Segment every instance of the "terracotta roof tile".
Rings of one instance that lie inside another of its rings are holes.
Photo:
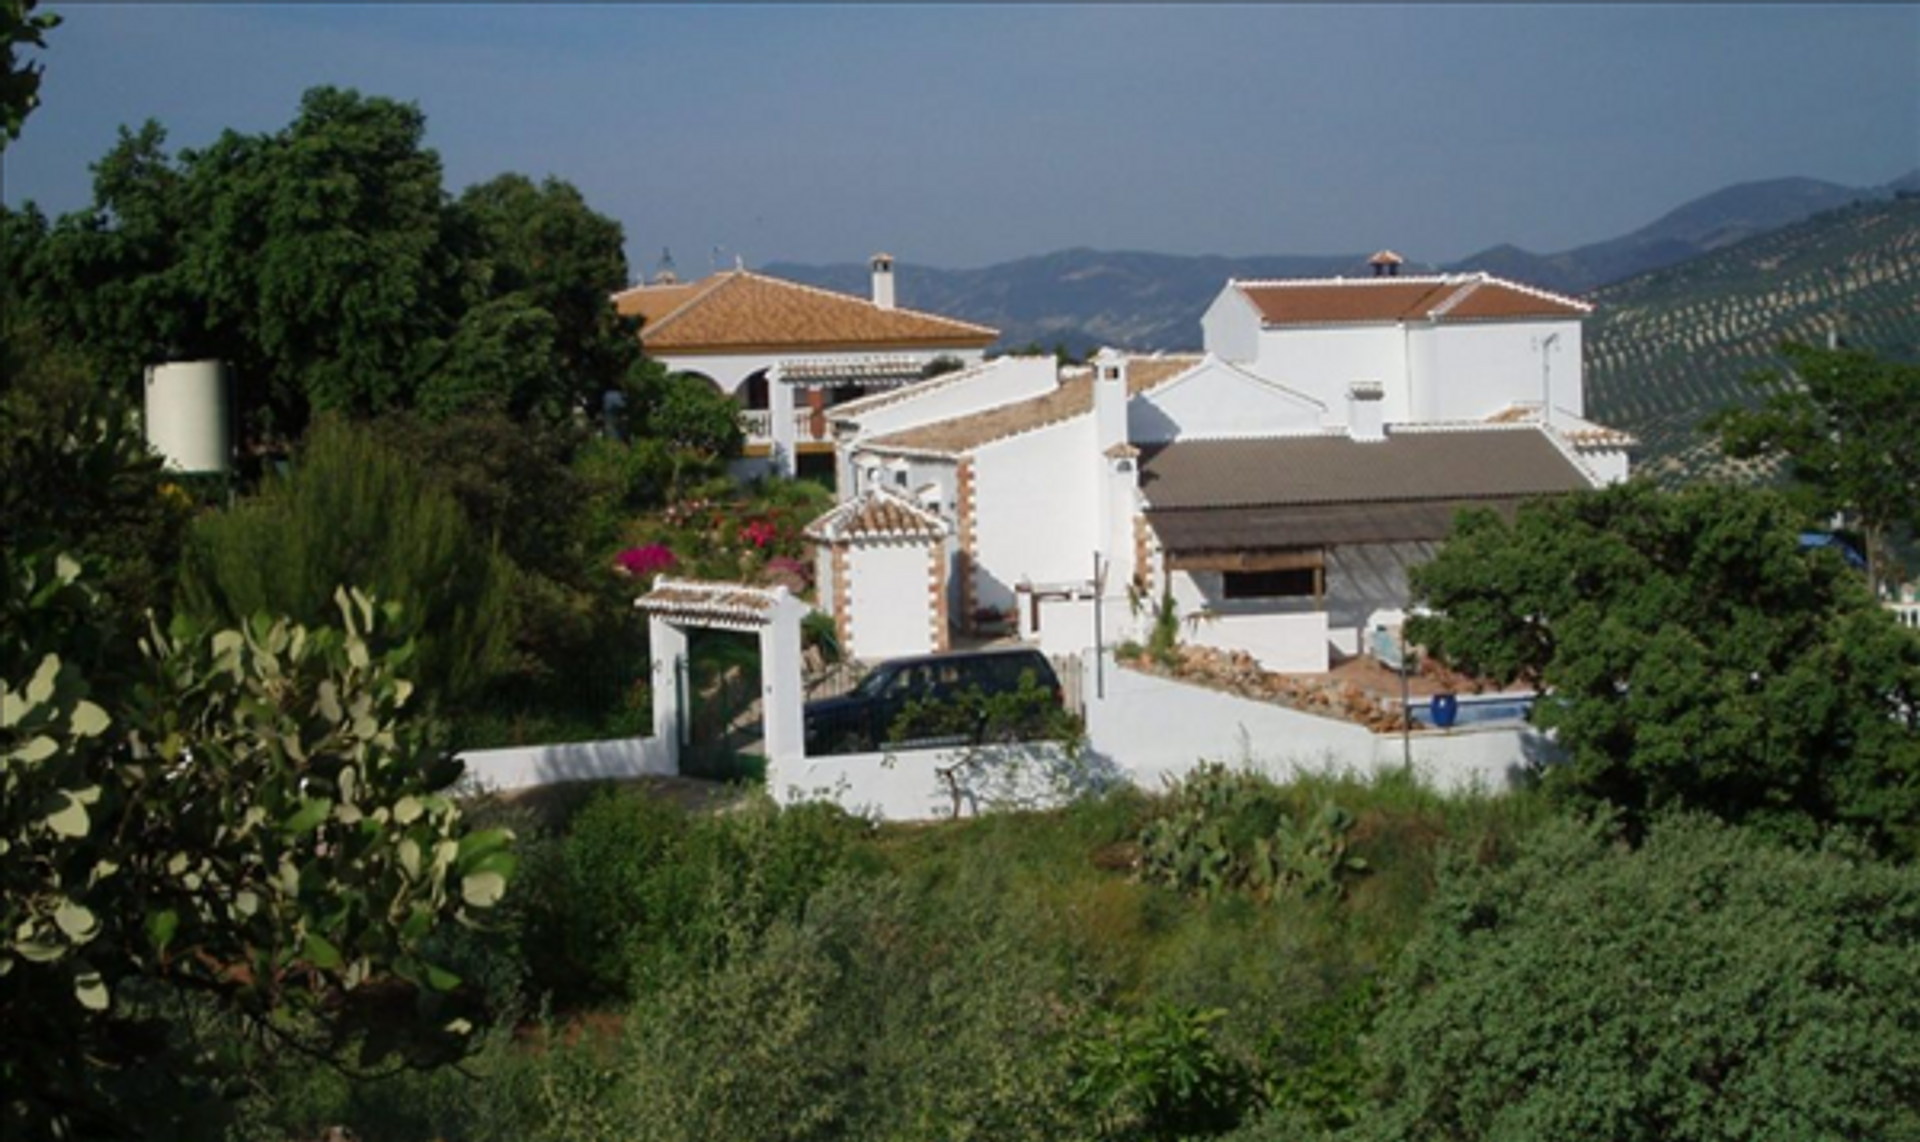
[[[947,534],[947,524],[937,516],[886,487],[871,487],[853,499],[839,505],[810,523],[804,533],[808,538],[828,542],[865,538],[886,539],[941,539]]]
[[[883,436],[871,442],[874,447],[952,455],[1092,412],[1092,377],[1084,373],[1064,376],[1058,388],[1042,396]],[[1129,396],[1149,391],[1192,369],[1203,360],[1197,355],[1130,357],[1128,365]]]
[[[1371,322],[1470,320],[1584,316],[1592,307],[1577,300],[1483,274],[1236,282],[1232,283],[1252,303],[1266,325],[1333,324]]]
[[[818,350],[924,347],[983,347],[999,337],[995,329],[906,309],[883,309],[868,300],[739,270],[720,273],[692,285],[644,286],[614,296],[619,313],[644,318],[640,341],[649,353],[705,353],[763,349]]]
[[[678,580],[662,577],[655,580],[654,588],[636,600],[635,605],[640,610],[663,617],[751,626],[765,625],[782,597],[783,592],[736,583]]]

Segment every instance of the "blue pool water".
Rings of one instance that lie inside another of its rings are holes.
[[[1480,696],[1462,696],[1458,698],[1458,713],[1453,727],[1488,724],[1525,722],[1534,703],[1533,696],[1497,695]],[[1417,724],[1434,726],[1430,700],[1413,702],[1412,713]]]

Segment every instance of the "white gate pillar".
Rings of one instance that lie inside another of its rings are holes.
[[[653,737],[661,743],[675,773],[679,772],[680,749],[688,729],[683,720],[685,701],[682,692],[682,665],[685,661],[688,642],[686,633],[680,626],[653,614],[649,619]]]
[[[775,602],[760,633],[763,729],[770,776],[783,763],[801,761],[804,757],[804,694],[801,632],[801,620],[809,608],[781,587],[775,587]]]

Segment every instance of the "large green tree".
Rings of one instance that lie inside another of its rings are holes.
[[[50,224],[29,208],[9,221],[8,263],[23,279],[22,297],[59,338],[87,346],[102,374],[130,385],[142,366],[166,358],[219,357],[236,367],[246,420],[255,433],[296,434],[315,410],[367,415],[418,406],[435,415],[487,409],[557,421],[589,408],[631,368],[638,349],[605,300],[627,280],[620,226],[588,208],[576,189],[555,179],[538,186],[519,176],[503,176],[451,199],[438,155],[425,145],[426,119],[414,105],[323,86],[307,92],[292,123],[268,135],[227,132],[205,149],[170,153],[158,123],[127,132],[96,166],[94,204]]]
[[[1904,576],[1892,543],[1896,531],[1920,528],[1920,412],[1920,365],[1885,360],[1857,350],[1820,348],[1789,343],[1781,348],[1788,363],[1787,375],[1761,374],[1755,381],[1773,390],[1757,408],[1730,408],[1708,422],[1727,453],[1738,458],[1767,457],[1784,461],[1800,499],[1823,515],[1844,514],[1862,531],[1875,583],[1896,583]]]
[[[1412,623],[1409,634],[1454,666],[1504,682],[1522,681],[1548,694],[1534,709],[1537,723],[1556,732],[1569,761],[1548,771],[1550,782],[1581,797],[1605,799],[1639,819],[1664,806],[1686,805],[1799,833],[1835,821],[1912,844],[1920,804],[1920,641],[1898,627],[1836,554],[1800,547],[1801,516],[1775,494],[1732,488],[1698,488],[1671,495],[1633,484],[1528,505],[1510,525],[1489,513],[1463,513],[1455,535],[1434,560],[1413,572],[1414,593],[1437,613]]]
[[[1752,833],[1695,817],[1665,822],[1635,851],[1615,843],[1603,830],[1567,824],[1535,831],[1511,869],[1488,869],[1463,854],[1444,871],[1423,933],[1398,960],[1371,1042],[1380,1102],[1350,1137],[1397,1142],[1602,1138],[1622,1142],[1920,1138],[1920,880],[1920,869],[1775,846]]]
[[[0,6],[0,152],[12,140],[18,137],[25,119],[37,105],[42,70],[39,66],[16,55],[22,48],[45,48],[45,34],[59,23],[59,17],[45,13],[37,13],[38,0],[5,0]]]

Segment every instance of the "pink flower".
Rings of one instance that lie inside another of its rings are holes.
[[[670,569],[677,565],[678,561],[672,551],[662,544],[653,544],[642,547],[630,548],[621,551],[615,558],[615,569],[636,578],[647,578]]]

